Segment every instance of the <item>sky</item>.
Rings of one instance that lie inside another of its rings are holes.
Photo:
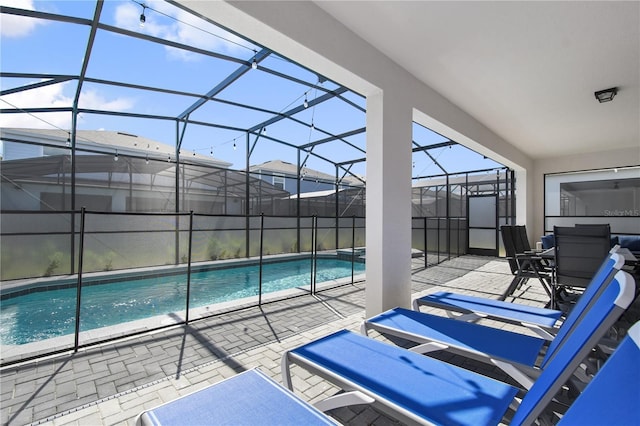
[[[87,77],[198,94],[206,93],[244,65],[106,31],[98,30],[87,67]],[[331,81],[322,81],[315,73],[272,53],[258,67],[247,72],[217,95],[227,104],[208,102],[190,115],[191,120],[219,124],[233,128],[248,129],[273,116],[273,112],[285,112],[312,100],[339,86]],[[89,26],[1,14],[0,63],[3,72],[74,75],[80,74],[89,36]],[[103,24],[146,35],[156,37],[249,62],[262,47],[223,30],[163,1],[106,0],[99,20]],[[282,120],[267,127],[265,135],[299,146],[365,126],[366,99],[348,91],[344,95],[353,105],[336,98],[318,105],[302,109],[295,117],[296,121]],[[174,117],[182,113],[197,100],[193,97],[152,92],[136,89],[84,82],[79,100],[80,108]],[[189,124],[184,132],[182,151],[211,156],[232,163],[232,168],[245,168],[247,137],[243,130],[216,129]],[[81,130],[113,130],[144,136],[174,146],[179,131],[174,121],[121,117],[113,115],[80,113],[77,126]],[[0,108],[71,107],[77,85],[75,79],[0,97]],[[67,1],[0,0],[4,6],[91,19],[95,11],[95,1],[83,0]],[[429,153],[449,172],[492,168],[498,164],[460,147],[434,149]],[[67,112],[0,115],[0,126],[5,127],[54,128],[67,130],[71,129],[71,115]],[[364,133],[345,138],[348,143],[333,142],[316,146],[312,152],[336,162],[365,158],[366,137]],[[297,149],[267,140],[250,135],[251,165],[276,159],[297,163]],[[425,153],[415,153],[413,159],[413,176],[440,175],[442,171]],[[422,145],[442,142],[444,138],[414,123],[413,140]],[[27,78],[0,78],[0,87],[4,90],[47,80],[38,75]],[[335,166],[311,155],[305,166],[331,174],[335,174]],[[350,172],[366,176],[366,162],[354,164]],[[274,72],[292,76],[310,84],[304,85],[274,76]],[[272,112],[245,110],[228,103],[249,104]],[[144,26],[139,25],[141,12],[146,16]]]

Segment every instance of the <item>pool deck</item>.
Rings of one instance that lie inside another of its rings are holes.
[[[176,327],[81,350],[75,354],[65,354],[41,360],[3,368],[0,372],[1,400],[0,412],[2,425],[48,424],[53,425],[132,425],[140,412],[199,389],[248,369],[257,367],[281,384],[280,361],[282,353],[288,349],[343,328],[357,331],[364,316],[364,282],[323,291],[314,296],[308,295],[253,307]],[[424,258],[413,258],[412,289],[414,297],[439,290],[450,290],[494,298],[503,292],[512,278],[506,260],[474,256],[462,256],[424,270]],[[304,399],[313,403],[337,392],[336,387],[294,366],[293,377],[295,392]],[[349,425],[390,425],[399,423],[370,407],[357,406],[333,410],[329,414],[342,423]],[[538,283],[531,279],[511,300],[543,307],[546,296]],[[487,370],[479,364],[473,368]]]

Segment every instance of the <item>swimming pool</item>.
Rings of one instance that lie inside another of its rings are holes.
[[[81,314],[81,331],[89,330],[185,310],[186,298],[186,273],[90,285],[83,282]],[[4,299],[0,307],[0,345],[20,345],[75,333],[76,287],[70,287],[29,293]],[[212,269],[191,273],[190,309],[258,295],[259,269],[257,264],[219,269]],[[263,294],[308,285],[310,278],[310,259],[303,259],[263,263]],[[332,258],[318,258],[316,278],[317,283],[351,276],[351,262]],[[356,262],[353,269],[356,274],[364,273],[365,264]]]

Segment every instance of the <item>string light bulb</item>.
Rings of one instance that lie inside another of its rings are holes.
[[[118,151],[116,150],[114,158],[114,162],[115,161],[117,162],[119,158],[118,155]]]
[[[304,108],[308,108],[309,104],[308,103],[306,92],[305,95],[305,96],[303,104]]]
[[[237,148],[235,140],[233,144],[233,149],[236,150]]]
[[[145,159],[145,162],[148,166],[149,162],[149,159],[148,154]]]
[[[145,5],[141,5],[143,9],[139,19],[140,24],[139,24],[141,29],[142,28],[145,26],[146,21],[146,17],[144,13],[146,6]]]
[[[312,120],[310,128],[312,130],[316,129],[315,128],[313,120]]]
[[[254,58],[252,62],[251,67],[254,71],[255,70],[258,68],[258,64],[255,58]]]

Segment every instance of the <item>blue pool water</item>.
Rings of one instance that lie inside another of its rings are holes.
[[[185,310],[186,290],[186,274],[164,276],[94,285],[83,286],[81,298],[81,331],[88,330]],[[66,288],[32,293],[3,300],[0,309],[0,343],[4,345],[19,345],[74,333],[75,328],[76,288]],[[193,308],[258,295],[259,269],[256,265],[192,272],[191,277],[190,308]],[[310,278],[310,259],[263,264],[263,294],[276,291],[308,285]],[[351,276],[351,262],[335,259],[317,259],[316,283]],[[356,274],[364,272],[365,264],[355,263],[354,270]]]

